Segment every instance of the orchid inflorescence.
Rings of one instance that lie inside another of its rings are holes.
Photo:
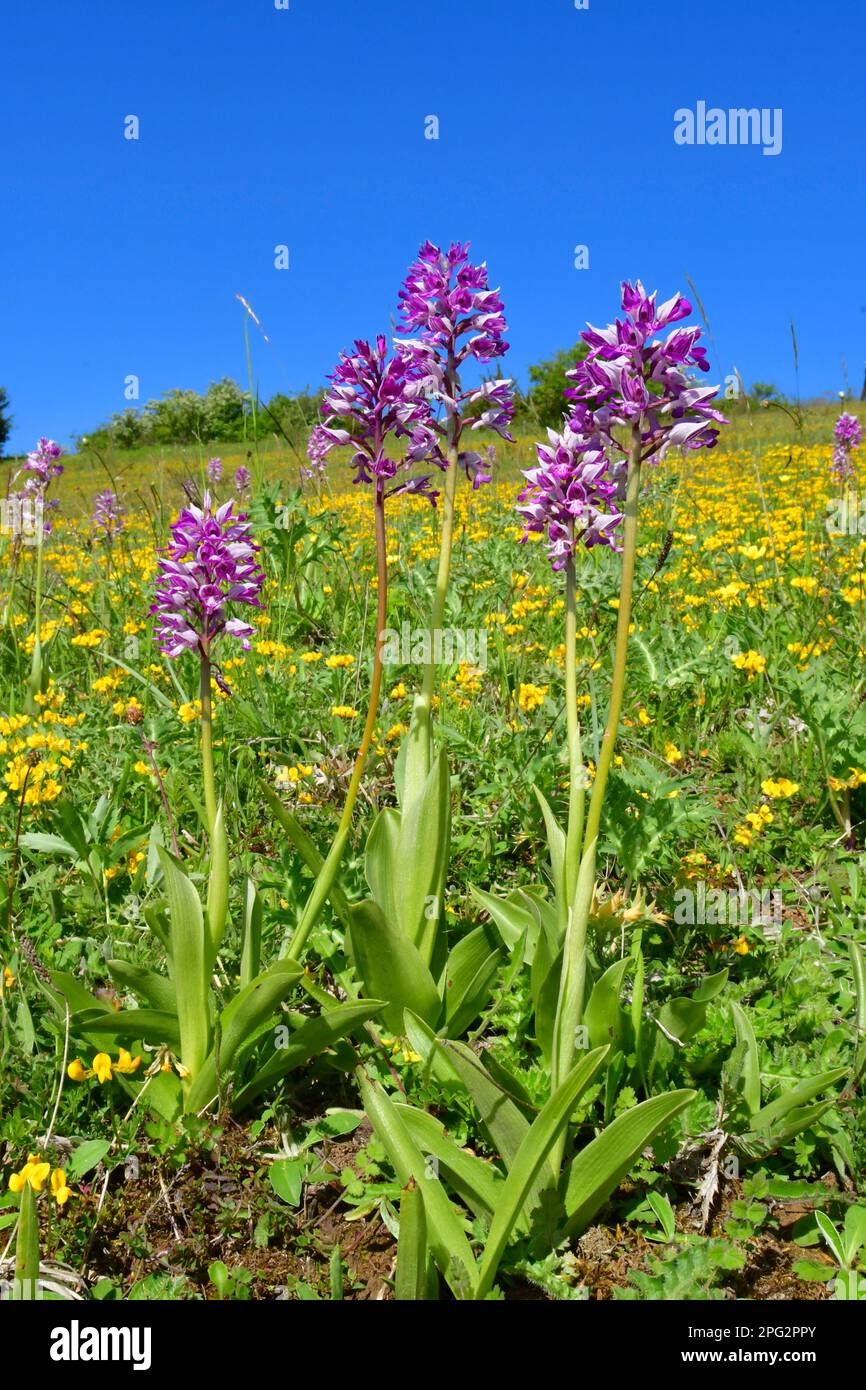
[[[421,247],[399,293],[402,333],[420,329],[416,336],[398,341],[423,377],[428,399],[444,407],[445,423],[435,422],[434,428],[450,447],[458,450],[463,427],[491,429],[510,441],[509,427],[514,411],[512,380],[503,378],[484,381],[480,386],[464,389],[459,375],[462,367],[470,358],[484,365],[504,355],[509,345],[503,336],[507,331],[499,289],[490,289],[486,264],[470,264],[467,244],[453,243],[445,253],[428,241]],[[476,487],[490,480],[491,449],[486,463],[476,450],[459,451],[458,462]],[[447,461],[439,450],[436,460],[442,468]]]
[[[63,454],[63,448],[53,440],[42,436],[37,442],[36,449],[28,453],[24,463],[15,478],[26,475],[20,492],[12,495],[25,509],[34,508],[36,513],[35,522],[42,521],[42,535],[50,535],[51,527],[46,514],[60,506],[58,500],[46,498],[49,485],[64,472],[64,466],[58,461]]]
[[[436,439],[430,404],[425,392],[425,371],[412,354],[400,347],[389,356],[385,336],[379,335],[373,344],[365,340],[355,340],[354,351],[342,351],[323,400],[324,422],[313,427],[308,446],[309,473],[322,472],[329,454],[337,446],[351,446],[355,450],[351,462],[357,484],[374,482],[388,496],[408,492],[436,498],[429,485],[429,476],[414,475],[385,490],[385,485],[401,470],[408,473],[412,465],[432,457],[436,451]],[[402,461],[388,456],[387,442],[390,435],[409,440]]]
[[[678,293],[658,307],[655,292],[648,296],[641,282],[622,285],[622,306],[626,316],[602,330],[589,326],[582,336],[589,348],[588,355],[566,374],[574,384],[565,391],[571,407],[562,431],[548,430],[548,444],[537,445],[538,466],[523,473],[528,482],[518,497],[518,509],[526,527],[524,539],[531,533],[548,534],[548,553],[554,569],[561,569],[581,542],[588,547],[601,543],[617,549],[627,471],[636,437],[639,445],[638,464],[658,462],[672,446],[692,450],[715,445],[724,417],[711,403],[719,388],[698,385],[687,369],[709,370],[699,328],[673,328],[663,339],[658,332],[689,316],[692,305]]]
[[[832,463],[832,469],[840,479],[853,478],[855,471],[852,455],[854,450],[859,447],[862,439],[862,429],[858,418],[848,413],[842,413],[837,419],[834,429],[834,445]]]
[[[115,492],[110,488],[106,488],[96,496],[91,520],[94,527],[104,532],[106,539],[110,542],[123,529],[125,522],[125,510],[122,502]]]
[[[191,504],[183,509],[171,527],[171,541],[167,554],[160,559],[160,575],[151,612],[157,617],[156,638],[164,654],[175,658],[187,650],[209,653],[212,642],[224,635],[239,639],[243,648],[248,651],[254,626],[228,614],[230,605],[259,607],[264,575],[255,557],[259,548],[252,539],[251,526],[244,514],[234,515],[234,501],[228,501],[214,510],[209,493],[205,492],[201,506]]]

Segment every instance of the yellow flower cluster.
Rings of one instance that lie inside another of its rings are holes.
[[[91,1068],[86,1069],[78,1057],[70,1063],[67,1069],[67,1074],[72,1081],[81,1082],[96,1076],[101,1085],[112,1080],[114,1073],[125,1074],[134,1073],[140,1065],[142,1059],[140,1056],[133,1058],[126,1049],[120,1047],[117,1061],[113,1062],[109,1054],[102,1052],[96,1054],[93,1059]]]
[[[518,695],[518,706],[523,713],[531,713],[543,705],[549,690],[549,686],[540,686],[530,683],[520,683]]]
[[[737,653],[730,658],[736,669],[747,671],[751,680],[755,674],[763,674],[766,670],[766,657],[751,649],[744,653]]]
[[[734,833],[734,840],[738,844],[748,848],[752,843],[754,838],[761,834],[775,819],[768,806],[762,804],[757,811],[747,813],[744,822],[737,827]]]
[[[785,777],[764,779],[761,784],[762,792],[772,800],[785,799],[795,796],[799,790],[799,784]]]
[[[411,1048],[405,1040],[383,1035],[378,1039],[384,1047],[395,1057],[401,1057],[405,1063],[416,1063],[422,1060],[421,1056]]]
[[[830,786],[834,791],[855,789],[866,784],[866,771],[855,767],[850,768],[850,776],[846,779],[841,778],[834,776],[830,776],[828,780]]]
[[[73,1194],[67,1183],[66,1172],[62,1169],[51,1169],[50,1163],[40,1160],[39,1155],[29,1154],[27,1163],[20,1170],[9,1177],[9,1190],[14,1193],[20,1193],[28,1184],[36,1194],[41,1192],[47,1179],[52,1196],[61,1209]]]

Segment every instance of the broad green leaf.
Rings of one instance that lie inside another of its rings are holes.
[[[481,925],[469,932],[450,952],[446,965],[441,991],[445,1005],[445,1032],[448,1036],[459,1037],[477,1017],[489,1000],[491,987],[502,960],[501,947],[492,928],[488,925]]]
[[[692,998],[696,1003],[709,1003],[721,993],[727,983],[729,976],[729,971],[726,967],[721,970],[704,978],[700,985],[693,991]]]
[[[40,1269],[39,1226],[36,1204],[36,1195],[30,1183],[26,1182],[21,1192],[14,1272],[13,1299],[17,1301],[33,1301],[39,1297],[38,1282]]]
[[[61,854],[76,861],[87,856],[81,856],[74,846],[60,836],[39,832],[26,832],[20,836],[19,843],[22,847],[41,854]]]
[[[395,1273],[394,1296],[396,1301],[410,1301],[425,1300],[427,1296],[427,1243],[426,1220],[422,1194],[414,1179],[410,1179],[402,1193],[400,1201],[400,1220]]]
[[[267,1171],[271,1185],[278,1196],[289,1206],[296,1207],[299,1203],[303,1187],[305,1164],[303,1158],[286,1158],[273,1161]]]
[[[504,900],[470,885],[470,892],[476,903],[487,912],[497,928],[507,949],[513,952],[522,940],[525,964],[531,964],[540,927],[538,917],[512,895]]]
[[[489,1219],[494,1211],[502,1191],[504,1180],[495,1166],[458,1147],[447,1134],[443,1123],[427,1112],[398,1102],[396,1108],[408,1131],[422,1152],[433,1156],[455,1192],[475,1214]]]
[[[775,1121],[771,1127],[758,1130],[754,1128],[744,1135],[733,1136],[733,1145],[750,1158],[763,1158],[772,1153],[818,1121],[824,1114],[836,1104],[835,1099],[831,1098],[815,1105],[796,1106],[785,1113],[784,1117]]]
[[[407,805],[401,816],[399,846],[396,853],[395,894],[400,924],[406,937],[418,949],[423,963],[430,968],[439,927],[439,919],[444,908],[444,884],[450,845],[451,800],[449,767],[444,753],[440,751],[435,757],[421,793]]]
[[[846,1260],[847,1264],[853,1266],[859,1251],[866,1245],[866,1205],[851,1205],[845,1215],[844,1228],[844,1236]]]
[[[262,904],[253,879],[248,877],[246,885],[243,938],[240,971],[240,983],[242,988],[250,984],[260,972],[262,917]]]
[[[807,1104],[817,1095],[826,1090],[847,1074],[845,1068],[837,1068],[805,1079],[756,1112],[751,1119],[752,1131],[769,1131],[785,1119],[791,1111]]]
[[[846,1263],[846,1254],[845,1245],[842,1235],[831,1220],[824,1212],[816,1210],[815,1215],[816,1222],[827,1244],[839,1265],[844,1267]]]
[[[258,1070],[254,1078],[237,1092],[233,1100],[233,1110],[239,1111],[275,1082],[311,1059],[320,1056],[338,1041],[381,1011],[383,1004],[375,999],[359,1002],[342,1004],[331,1010],[305,1022],[292,1033],[287,1046],[276,1050],[271,1060]]]
[[[210,1042],[209,989],[205,928],[200,899],[192,883],[165,850],[159,850],[167,890],[172,946],[171,968],[177,997],[177,1014],[180,1036],[180,1056],[190,1083],[194,1081],[208,1053]]]
[[[233,1065],[239,1049],[263,1022],[267,1020],[290,991],[302,973],[302,968],[294,961],[283,960],[277,962],[240,991],[220,1015],[220,1038],[218,1059],[215,1051],[210,1052],[189,1089],[186,1109],[195,1111],[202,1110],[218,1093],[218,1079],[225,1081],[230,1078]]]
[[[625,957],[611,965],[595,983],[587,1003],[583,1021],[588,1031],[590,1046],[594,1048],[607,1044],[615,1046],[621,1045],[626,1016],[620,1002],[623,980],[630,963],[629,957]]]
[[[162,946],[170,963],[171,956],[171,927],[167,904],[161,903],[143,908],[142,914],[149,928]],[[160,844],[155,843],[154,848],[158,859],[161,848]]]
[[[492,1051],[485,1051],[485,1068],[491,1077],[510,1097],[526,1117],[531,1124],[538,1113],[540,1107],[534,1103],[523,1082],[501,1063]]]
[[[751,1115],[755,1115],[760,1110],[761,1100],[761,1081],[757,1041],[751,1021],[743,1008],[732,1000],[731,1007],[738,1042],[743,1047],[744,1057],[740,1080],[742,1094]]]
[[[36,1040],[36,1035],[30,1008],[23,994],[18,1001],[15,1013],[15,1028],[19,1044],[23,1052],[29,1055],[35,1050]]]
[[[365,854],[365,874],[372,896],[388,922],[397,927],[402,923],[397,896],[397,868],[401,820],[399,812],[392,808],[386,808],[378,814],[374,821],[367,840]]]
[[[464,1298],[473,1296],[477,1275],[476,1262],[464,1229],[464,1223],[420,1149],[410,1135],[395,1106],[379,1083],[360,1068],[356,1073],[368,1119],[385,1148],[398,1180],[403,1188],[413,1179],[423,1195],[429,1247],[437,1265],[456,1297]]]
[[[404,1009],[410,1009],[428,1023],[435,1024],[441,1012],[441,1000],[430,972],[416,947],[396,924],[389,923],[377,905],[370,900],[351,908],[350,940],[357,973],[362,980],[365,996],[386,1000],[388,1006],[383,1015],[383,1022],[390,1032],[402,1033]]]
[[[113,959],[106,962],[106,966],[113,981],[121,986],[132,990],[155,1009],[164,1013],[177,1013],[177,1002],[173,983],[167,976],[140,968],[120,959]]]
[[[564,1234],[570,1236],[581,1232],[629,1172],[648,1143],[678,1113],[691,1103],[697,1093],[692,1090],[677,1090],[645,1101],[618,1117],[586,1146],[573,1160],[567,1171],[564,1187],[564,1203],[568,1219]]]
[[[495,1151],[501,1154],[507,1169],[511,1165],[531,1126],[516,1104],[492,1078],[477,1055],[463,1043],[452,1041],[443,1047],[443,1051],[459,1076],[478,1116],[482,1128]]]
[[[554,896],[557,907],[560,935],[565,931],[568,906],[565,891],[565,859],[566,837],[558,823],[548,802],[538,787],[533,785],[533,790],[541,809],[545,824]]]
[[[65,1165],[65,1169],[68,1180],[77,1182],[98,1165],[110,1150],[111,1144],[109,1140],[88,1140],[78,1145],[70,1156]]]
[[[575,1104],[581,1093],[590,1083],[607,1055],[608,1049],[603,1047],[589,1053],[581,1059],[560,1087],[553,1094],[532,1125],[511,1165],[493,1219],[481,1262],[476,1290],[476,1298],[483,1298],[492,1288],[496,1273],[507,1243],[523,1208],[532,1193],[554,1147],[564,1132]]]
[[[152,1045],[166,1045],[175,1050],[182,1046],[178,1014],[152,1009],[134,1009],[105,1012],[91,1007],[72,1015],[72,1027],[84,1036],[93,1035],[104,1037],[104,1046],[108,1044],[108,1039],[123,1038],[129,1040],[139,1039]]]
[[[534,1028],[535,1038],[549,1067],[552,1063],[557,1012],[564,947],[551,962],[546,942],[542,937],[539,941],[531,971],[531,990],[534,1006]]]
[[[409,1009],[405,1009],[403,1019],[403,1031],[414,1051],[420,1055],[432,1076],[442,1083],[462,1085],[461,1077],[452,1062],[447,1049],[441,1046],[434,1030]]]

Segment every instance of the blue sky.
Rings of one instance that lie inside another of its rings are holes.
[[[246,379],[241,309],[233,296],[244,293],[261,318],[272,345],[254,339],[254,372],[263,396],[320,383],[350,339],[388,330],[401,278],[420,241],[469,240],[502,289],[510,330],[509,372],[525,382],[527,365],[576,340],[586,320],[605,323],[615,316],[620,279],[638,277],[667,296],[693,277],[716,338],[713,380],[738,367],[744,378],[795,388],[789,321],[797,326],[802,394],[836,393],[848,379],[859,394],[866,350],[864,263],[863,55],[866,21],[864,0],[695,3],[691,0],[593,0],[581,11],[569,0],[290,0],[286,11],[267,0],[42,1],[5,10],[0,116],[4,216],[0,220],[0,381],[9,391],[16,425],[9,449],[25,450],[41,432],[64,441],[124,408],[124,379],[138,376],[142,402],[176,385],[202,389],[223,375]],[[701,102],[710,107],[782,108],[782,150],[767,157],[759,146],[676,145],[673,113]],[[123,138],[127,115],[140,118],[140,139]],[[574,269],[576,245],[589,247],[589,270]],[[289,246],[289,270],[274,267],[274,247]],[[425,116],[439,118],[439,140],[425,139]]]

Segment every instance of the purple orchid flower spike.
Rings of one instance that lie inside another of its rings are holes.
[[[564,392],[572,406],[563,432],[549,431],[549,445],[538,445],[539,465],[524,473],[528,484],[518,496],[518,509],[525,522],[524,540],[532,533],[547,533],[552,568],[562,569],[580,546],[603,544],[617,550],[629,466],[659,461],[672,446],[692,450],[715,445],[724,416],[711,404],[719,388],[698,385],[688,369],[709,370],[699,328],[671,328],[691,313],[691,304],[678,293],[658,307],[655,293],[647,295],[641,282],[623,284],[621,304],[626,316],[601,330],[590,326],[582,336],[591,350],[567,375],[574,384]],[[624,434],[631,437],[631,449],[622,442]]]
[[[110,544],[125,525],[125,510],[122,502],[115,492],[110,488],[106,488],[95,497],[91,521],[94,528],[101,530]]]
[[[426,372],[413,355],[399,348],[389,358],[386,339],[380,334],[373,345],[365,340],[356,340],[353,352],[342,352],[323,400],[324,421],[314,426],[308,443],[309,475],[323,471],[329,454],[336,447],[354,447],[351,465],[355,473],[354,483],[374,483],[382,498],[409,490],[433,501],[436,495],[425,480],[414,478],[410,487],[405,481],[390,489],[386,485],[402,471],[408,471],[416,462],[438,458],[438,447],[429,400],[425,393]],[[409,440],[402,459],[389,457],[387,443],[389,436]]]
[[[174,659],[189,649],[209,657],[213,642],[224,636],[239,639],[244,650],[250,650],[249,639],[256,629],[250,624],[228,613],[234,605],[259,607],[264,575],[255,558],[259,547],[253,542],[247,517],[233,514],[233,500],[213,509],[209,493],[205,493],[201,506],[186,506],[171,527],[171,541],[166,555],[160,559],[156,599],[150,610],[157,618],[155,638],[164,654]]]
[[[509,346],[504,336],[507,330],[500,293],[489,286],[487,264],[473,265],[468,260],[468,244],[454,243],[445,253],[428,241],[420,249],[399,293],[401,319],[400,331],[418,334],[400,342],[423,374],[428,399],[444,408],[445,422],[435,421],[434,428],[449,450],[457,450],[457,461],[476,488],[492,476],[479,452],[459,449],[464,427],[492,429],[510,442],[509,426],[514,412],[512,379],[500,378],[484,382],[480,387],[463,390],[460,370],[470,358],[484,365],[506,354]],[[436,460],[440,467],[447,467],[447,459],[441,449]],[[479,405],[483,408],[475,415],[471,408]]]
[[[554,571],[563,569],[581,543],[589,547],[600,543],[618,549],[617,530],[624,516],[616,503],[621,491],[622,466],[611,465],[603,447],[586,439],[566,425],[561,433],[548,429],[548,445],[537,445],[538,466],[523,473],[528,483],[519,496],[517,510],[525,523],[524,542],[531,533],[547,535],[549,557]]]
[[[848,413],[842,413],[837,419],[834,429],[834,446],[831,468],[840,480],[853,478],[856,471],[852,455],[854,450],[859,447],[862,439],[862,428],[858,418]]]
[[[58,499],[48,499],[47,494],[50,484],[64,472],[64,466],[58,462],[63,453],[62,447],[53,440],[42,436],[37,442],[37,448],[27,454],[25,462],[16,474],[16,480],[23,475],[24,479],[20,492],[11,494],[10,498],[20,510],[28,527],[37,531],[41,524],[41,535],[46,538],[53,530],[47,515],[60,506]]]
[[[691,303],[678,293],[658,307],[655,292],[648,296],[639,280],[633,285],[625,281],[622,287],[622,306],[627,316],[602,330],[589,326],[582,336],[591,350],[567,375],[576,384],[565,392],[573,403],[569,424],[576,433],[602,440],[617,455],[625,454],[613,431],[640,423],[642,442],[642,462],[659,461],[672,446],[690,449],[714,446],[725,418],[711,404],[719,388],[698,385],[688,370],[709,371],[705,350],[699,346],[700,328],[673,328],[663,339],[657,334],[691,314]]]

